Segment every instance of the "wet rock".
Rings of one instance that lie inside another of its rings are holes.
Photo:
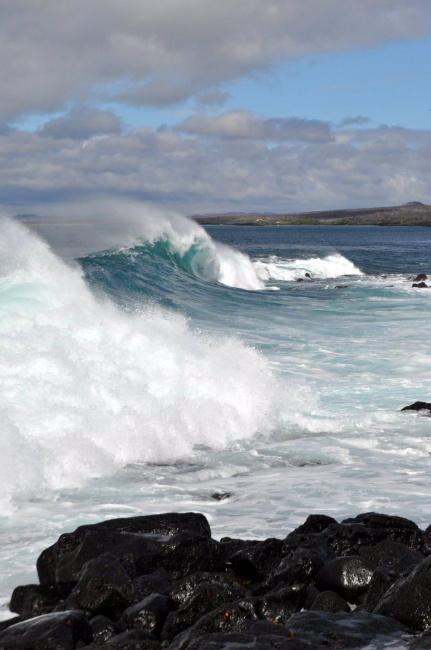
[[[178,610],[170,613],[163,628],[162,637],[163,641],[169,641],[182,632],[196,623],[203,616],[218,607],[224,603],[227,605],[243,596],[243,592],[224,583],[201,581],[182,604]]]
[[[173,577],[163,568],[159,568],[153,573],[140,576],[134,579],[134,585],[137,596],[137,600],[142,600],[147,596],[153,593],[157,593],[168,594],[173,584]]]
[[[231,556],[238,551],[253,547],[260,543],[258,540],[243,540],[229,537],[221,538],[220,543],[225,552],[225,556],[227,559]]]
[[[383,597],[374,610],[375,613],[393,617],[415,630],[425,630],[431,626],[431,557],[429,557],[418,565],[408,577],[398,580]]]
[[[429,403],[421,401],[416,401],[416,402],[412,404],[402,408],[401,411],[405,411],[410,410],[417,411],[426,410],[431,411],[431,403]]]
[[[136,594],[133,582],[121,564],[112,555],[105,553],[85,564],[80,575],[79,581],[65,602],[65,608],[70,609],[81,609],[94,615],[102,614],[115,620],[119,618],[126,607],[136,601]]]
[[[0,650],[73,650],[89,644],[92,640],[92,633],[90,625],[81,611],[68,611],[61,613],[50,613],[10,626],[0,634]]]
[[[316,587],[322,591],[329,590],[333,591],[350,602],[354,602],[361,594],[367,590],[376,569],[375,565],[358,556],[345,556],[336,558],[327,563],[319,573],[316,578]]]
[[[161,633],[168,614],[177,608],[176,603],[168,596],[160,594],[152,594],[143,600],[126,609],[123,614],[123,619],[128,629],[134,628],[137,629],[144,629],[158,637]]]
[[[425,274],[419,274],[411,281],[415,282],[419,282],[423,281],[427,279],[427,275]]]
[[[320,534],[333,550],[336,556],[357,555],[361,546],[373,546],[385,540],[399,541],[414,550],[423,551],[423,533],[415,523],[405,518],[375,513],[365,513],[353,518],[349,518],[338,524],[331,524]]]
[[[297,583],[313,584],[317,575],[329,560],[335,557],[326,544],[322,543],[317,544],[309,547],[300,547],[284,558],[281,561],[275,572],[271,577],[269,581],[269,585],[275,585],[279,582],[283,581],[290,585]]]
[[[336,613],[343,612],[350,612],[350,608],[347,602],[340,596],[334,592],[327,590],[329,591],[324,591],[319,594],[311,606],[309,610],[315,611],[319,611]]]
[[[368,590],[361,596],[357,600],[358,610],[372,612],[389,589],[400,577],[398,573],[392,569],[384,567],[378,567],[374,573],[370,582]]]
[[[56,591],[53,587],[37,585],[31,584],[32,585],[20,586],[14,589],[10,603],[10,610],[23,616],[37,616],[45,613],[49,613],[54,607],[58,600],[58,595]]]
[[[243,589],[241,585],[235,581],[233,575],[224,573],[198,572],[189,575],[182,579],[177,581],[170,590],[169,594],[178,605],[181,605],[194,594],[199,585],[204,582],[211,584],[224,585],[228,590],[231,586],[236,588]]]
[[[239,551],[233,554],[229,559],[228,564],[239,578],[244,578],[252,582],[258,582],[270,575],[279,564],[281,559],[281,553],[283,545],[283,541],[278,539],[270,538],[255,545]]]
[[[256,623],[248,631],[225,633],[215,633],[202,636],[192,641],[188,647],[188,650],[226,650],[231,648],[237,650],[247,649],[260,650],[308,650],[317,646],[304,641],[296,639],[292,632],[282,626],[267,624],[264,629],[255,629],[261,623]]]
[[[229,492],[217,493],[218,492],[211,494],[211,498],[218,501],[226,500],[232,496],[232,493]]]
[[[114,650],[161,650],[161,644],[150,633],[145,630],[131,630],[122,633],[111,638],[104,644],[92,644],[88,646],[88,650],[101,650],[105,649]]]
[[[412,285],[413,288],[428,288],[428,286],[425,282],[421,282],[417,283],[414,282]]]
[[[408,574],[419,564],[425,559],[422,553],[413,550],[400,542],[390,540],[386,540],[374,546],[364,546],[359,549],[359,555],[377,566],[387,567],[392,569],[400,574]]]
[[[109,640],[116,635],[119,631],[117,627],[113,621],[107,617],[102,615],[98,615],[89,620],[92,633],[94,643],[104,643]]]
[[[311,277],[310,273],[306,272],[305,275],[305,277],[310,278],[311,278]]]
[[[204,635],[216,632],[222,632],[241,631],[248,628],[251,620],[256,620],[255,615],[246,607],[235,603],[226,607],[224,605],[217,608],[208,614],[202,617],[199,621],[189,628],[175,637],[169,646],[169,650],[183,650],[188,647],[192,640]]]
[[[79,568],[87,561],[104,552],[111,552],[108,540],[116,534],[131,533],[142,536],[155,536],[161,539],[175,535],[181,534],[194,537],[211,537],[210,527],[204,515],[197,513],[170,513],[166,514],[114,519],[91,525],[80,526],[74,532],[61,535],[58,541],[49,548],[44,550],[37,561],[37,567],[40,583],[44,585],[55,585],[58,581],[56,574],[58,566],[64,563],[65,559],[80,547],[85,537],[92,533],[96,533],[94,543],[100,546],[99,552],[89,555]],[[146,572],[150,573],[151,569]],[[142,570],[141,574],[146,571]]]

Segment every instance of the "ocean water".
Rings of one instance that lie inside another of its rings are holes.
[[[431,418],[399,409],[415,400],[431,400],[431,290],[412,289],[412,278],[419,273],[431,273],[431,229],[400,227],[203,227],[173,215],[146,219],[145,215],[132,229],[101,224],[33,224],[31,228],[4,218],[0,223],[0,399],[2,452],[0,456],[0,618],[9,617],[7,602],[14,586],[36,581],[35,562],[41,550],[78,525],[114,517],[172,511],[199,511],[208,516],[215,538],[227,535],[250,538],[283,537],[311,513],[324,513],[341,518],[372,510],[409,517],[423,527],[431,523]]]

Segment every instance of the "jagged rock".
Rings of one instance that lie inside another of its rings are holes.
[[[116,533],[131,533],[143,536],[148,540],[152,536],[159,540],[179,534],[195,537],[211,537],[210,527],[204,515],[197,513],[168,513],[166,514],[114,519],[90,525],[81,526],[72,533],[62,534],[56,543],[42,552],[37,562],[37,567],[40,583],[44,585],[55,585],[58,581],[56,574],[58,566],[64,563],[64,559],[79,547],[87,535],[93,533],[101,533],[96,536],[101,547],[97,555],[106,552],[110,552],[109,548],[104,547],[103,540],[111,537]],[[92,559],[97,556],[93,554],[84,561]],[[80,568],[86,563],[82,562]]]
[[[135,630],[127,631],[113,637],[104,644],[92,644],[87,646],[88,650],[162,650],[159,641],[154,638],[153,635],[145,630]]]
[[[112,555],[105,553],[86,563],[81,572],[79,581],[65,602],[65,608],[70,609],[81,609],[94,615],[102,614],[115,620],[119,618],[126,607],[136,601],[136,594],[133,582],[121,564]]]
[[[283,544],[282,540],[270,538],[255,545],[236,552],[229,559],[228,565],[230,565],[237,576],[248,579],[252,582],[258,582],[263,580],[263,578],[269,576],[280,563],[281,555]]]
[[[357,599],[358,609],[365,611],[372,612],[388,590],[400,577],[398,573],[392,569],[384,567],[378,567],[374,573],[370,582],[368,590],[361,596]]]
[[[134,585],[137,596],[137,600],[142,600],[147,596],[153,593],[157,593],[168,594],[173,584],[173,577],[163,568],[159,568],[153,573],[140,576],[134,579]]]
[[[202,581],[195,588],[185,600],[177,611],[171,612],[167,618],[162,633],[162,639],[165,641],[170,641],[177,635],[193,625],[203,616],[221,605],[231,603],[244,595],[241,591],[230,586],[227,583]]]
[[[425,274],[419,274],[411,281],[415,282],[419,282],[423,281],[427,279],[427,275]]]
[[[405,518],[375,513],[365,513],[353,518],[349,518],[338,524],[332,524],[319,534],[333,550],[336,556],[357,555],[361,546],[373,546],[386,539],[400,542],[412,549],[424,552],[424,540],[423,533],[415,523]]]
[[[401,411],[405,411],[410,410],[417,411],[426,410],[431,411],[431,403],[429,403],[421,401],[416,401],[416,402],[412,404],[402,408]]]
[[[387,567],[393,569],[400,574],[410,573],[414,567],[421,563],[425,559],[422,553],[413,550],[409,548],[403,543],[390,540],[385,540],[374,546],[364,546],[359,549],[359,555],[377,566]]]
[[[10,610],[23,616],[37,616],[52,611],[58,600],[58,595],[54,587],[30,584],[30,585],[16,587],[13,592],[10,603]]]
[[[221,538],[220,542],[225,552],[225,557],[228,558],[238,551],[253,547],[261,543],[257,540],[244,540],[233,538],[225,537]]]
[[[89,644],[92,640],[92,633],[90,625],[82,612],[78,611],[68,611],[60,613],[50,613],[10,626],[0,634],[0,650],[72,650]]]
[[[152,594],[143,600],[126,609],[123,614],[123,619],[128,629],[134,628],[137,629],[144,629],[158,637],[159,637],[162,631],[164,624],[169,613],[176,609],[177,605],[170,596],[159,594]]]
[[[408,577],[398,580],[383,597],[374,610],[375,613],[392,617],[405,624],[415,630],[425,630],[431,626],[431,557],[429,557],[418,565]]]
[[[346,556],[336,558],[327,563],[319,573],[316,578],[316,587],[322,591],[327,590],[333,591],[350,602],[354,602],[361,594],[367,590],[377,566],[358,556]]]
[[[350,608],[347,602],[340,596],[332,591],[328,590],[320,593],[315,600],[311,606],[309,610],[315,611],[319,611],[335,613],[346,612],[350,612]]]
[[[89,620],[91,628],[93,637],[93,643],[104,643],[109,640],[113,637],[118,634],[119,630],[113,621],[107,617],[102,615],[98,615]]]
[[[273,586],[280,582],[284,582],[290,585],[297,583],[313,584],[317,575],[329,560],[333,559],[334,555],[325,543],[320,543],[307,547],[299,547],[289,555],[282,559],[274,574],[273,574],[268,582]]]

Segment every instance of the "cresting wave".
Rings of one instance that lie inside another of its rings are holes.
[[[225,447],[236,440],[269,433],[282,419],[287,420],[286,410],[294,412],[304,391],[286,390],[275,378],[263,356],[232,338],[215,339],[192,331],[185,318],[169,311],[143,305],[139,313],[128,315],[107,300],[96,299],[86,284],[78,267],[68,265],[55,255],[46,243],[17,223],[2,219],[0,227],[0,379],[3,389],[0,398],[2,426],[2,453],[0,457],[0,489],[2,514],[33,496],[37,485],[37,497],[43,497],[46,491],[80,486],[93,477],[108,476],[131,462],[173,462],[193,455],[196,444],[216,449]]]

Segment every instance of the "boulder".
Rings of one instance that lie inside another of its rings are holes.
[[[431,403],[429,403],[421,401],[416,401],[416,402],[412,404],[402,408],[401,411],[405,411],[409,410],[418,411],[424,410],[431,411]]]
[[[124,611],[122,619],[125,623],[128,629],[144,629],[153,634],[154,636],[159,637],[162,631],[164,624],[169,613],[176,609],[177,606],[170,596],[159,594],[152,594],[143,600],[129,607]]]
[[[408,548],[405,544],[391,540],[385,540],[373,546],[362,546],[359,550],[359,555],[377,566],[382,566],[392,569],[400,574],[408,574],[419,564],[425,559],[423,553]]]
[[[373,575],[376,569],[375,565],[358,556],[345,556],[336,558],[328,562],[318,574],[316,578],[316,587],[322,591],[329,590],[333,591],[349,602],[353,602],[363,593],[367,591]]]
[[[375,613],[394,618],[415,630],[425,630],[431,627],[431,557],[429,557],[418,565],[408,577],[398,580],[385,594],[374,610]]]
[[[0,634],[0,650],[72,650],[89,644],[92,640],[91,626],[81,611],[66,611],[59,613],[51,613],[36,617],[9,627]]]
[[[332,591],[328,590],[320,593],[314,601],[309,610],[315,611],[319,611],[336,613],[343,612],[350,612],[350,608],[347,602],[340,596]]]

